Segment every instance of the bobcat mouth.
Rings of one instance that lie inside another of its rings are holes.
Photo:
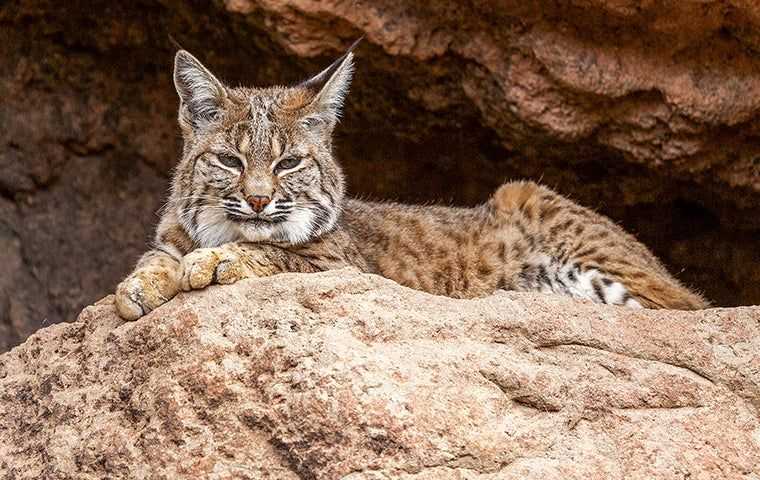
[[[265,217],[257,216],[253,217],[230,212],[227,212],[227,217],[235,223],[245,224],[254,226],[269,225],[280,223],[286,220],[286,215],[278,215],[274,217]]]
[[[230,220],[236,223],[257,226],[262,226],[280,223],[286,221],[293,209],[292,204],[287,204],[291,202],[278,202],[278,204],[273,204],[274,211],[270,213],[252,213],[242,210],[237,201],[225,199],[223,206],[226,217]]]

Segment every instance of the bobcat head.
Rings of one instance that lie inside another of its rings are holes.
[[[344,176],[332,153],[332,133],[338,119],[353,74],[353,45],[348,52],[319,74],[295,87],[231,88],[223,84],[194,57],[185,51],[179,51],[175,57],[174,81],[180,100],[178,117],[184,140],[183,155],[174,177],[169,204],[183,227],[200,247],[210,247],[233,241],[271,242],[294,244],[306,242],[333,228],[339,216],[344,194]]]

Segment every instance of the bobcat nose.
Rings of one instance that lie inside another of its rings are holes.
[[[262,212],[267,205],[271,202],[271,197],[263,195],[249,195],[246,199],[251,208],[257,213]]]

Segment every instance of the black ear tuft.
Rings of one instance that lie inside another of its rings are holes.
[[[336,122],[340,115],[344,100],[348,92],[354,70],[353,57],[353,51],[363,38],[356,40],[343,55],[320,73],[300,84],[300,87],[310,90],[315,94],[312,103],[317,115],[332,123]]]

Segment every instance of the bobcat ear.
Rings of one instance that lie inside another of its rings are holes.
[[[220,81],[193,56],[185,50],[179,50],[175,56],[174,71],[174,81],[176,89],[181,101],[179,112],[180,122],[185,122],[194,129],[203,129],[218,119],[222,111],[227,94],[226,90]]]
[[[348,92],[354,69],[353,58],[353,51],[362,38],[360,38],[350,46],[346,53],[317,75],[304,82],[299,86],[312,92],[314,96],[310,103],[311,111],[308,120],[317,119],[324,121],[330,125],[334,125],[340,117],[345,97]]]

